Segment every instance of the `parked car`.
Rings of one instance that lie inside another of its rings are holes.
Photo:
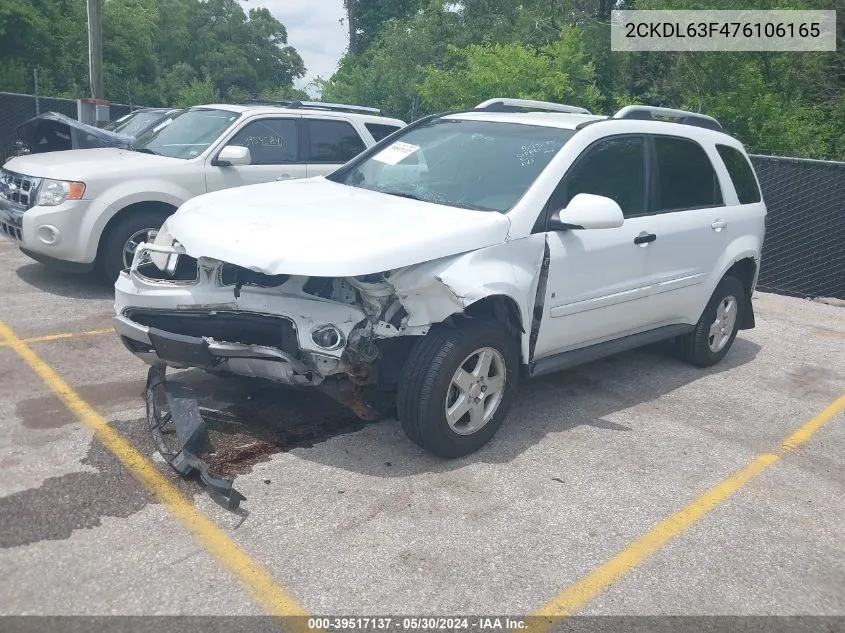
[[[143,108],[134,111],[100,128],[76,120],[60,113],[49,112],[33,117],[16,128],[15,137],[12,147],[13,156],[18,156],[58,151],[107,147],[130,149],[136,138],[159,125],[168,123],[178,113],[183,110],[164,108]]]
[[[381,116],[377,109],[335,104],[304,103],[296,101],[270,105],[212,105],[192,108],[174,117],[167,126],[157,126],[136,140],[130,149],[106,148],[16,157],[0,168],[0,232],[18,243],[23,252],[41,262],[73,271],[99,270],[112,283],[131,262],[138,243],[150,240],[163,221],[188,199],[205,192],[249,184],[327,174],[376,142],[376,138],[405,125],[402,121]]]
[[[169,123],[173,118],[185,110],[170,108],[139,108],[107,124],[103,129],[136,138],[141,136],[159,125]]]
[[[629,105],[610,117],[593,116],[581,108],[497,98],[472,111],[427,117],[392,135],[325,178],[259,185],[204,195],[185,203],[163,226],[154,244],[143,246],[116,284],[116,330],[129,350],[148,364],[200,368],[337,391],[341,384],[359,415],[382,393],[395,391],[398,417],[410,439],[444,458],[471,453],[490,439],[505,418],[518,382],[661,339],[674,339],[681,355],[696,366],[710,366],[724,358],[739,330],[755,326],[751,301],[759,266],[767,211],[744,147],[712,118],[690,112]]]
[[[83,123],[60,113],[48,112],[32,118],[18,126],[15,133],[16,139],[13,145],[13,153],[18,156],[51,152],[104,147],[121,148],[129,148],[134,140],[132,136],[127,135],[116,129],[103,129]]]

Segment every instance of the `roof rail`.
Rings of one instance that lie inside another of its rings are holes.
[[[241,102],[241,105],[269,105],[287,108],[302,109],[312,109],[376,115],[383,116],[383,112],[377,108],[353,105],[329,103],[294,100],[275,100],[249,99]]]
[[[712,117],[694,112],[661,107],[638,105],[630,105],[624,107],[614,114],[612,118],[617,119],[632,119],[653,120],[655,116],[676,119],[678,123],[686,124],[718,131],[725,131],[719,121]]]
[[[511,98],[493,98],[476,105],[475,110],[480,110],[504,112],[517,112],[525,109],[554,112],[585,114],[591,114],[589,110],[580,107],[543,101]]]

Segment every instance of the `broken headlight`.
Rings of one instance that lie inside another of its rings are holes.
[[[343,334],[338,328],[330,324],[326,324],[313,329],[311,333],[311,337],[314,344],[323,349],[328,350],[335,350],[341,348],[345,341]]]

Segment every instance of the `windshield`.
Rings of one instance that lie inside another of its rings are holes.
[[[194,109],[185,112],[175,117],[170,124],[163,127],[157,127],[141,136],[133,146],[134,150],[176,158],[189,159],[196,157],[208,148],[240,115],[231,111],[211,109]]]
[[[164,113],[160,111],[138,111],[127,115],[105,126],[107,130],[130,136],[136,136],[156,121],[162,117]]]
[[[432,120],[403,134],[391,144],[348,171],[342,170],[338,176],[332,176],[332,180],[348,185],[445,205],[488,211],[506,212],[518,201],[555,155],[575,132],[571,130],[531,125],[445,118]]]

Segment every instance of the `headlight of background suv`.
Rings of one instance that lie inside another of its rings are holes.
[[[44,179],[41,184],[39,190],[36,205],[45,206],[54,206],[59,205],[68,200],[77,200],[83,197],[85,190],[85,184],[81,182],[63,181]]]

